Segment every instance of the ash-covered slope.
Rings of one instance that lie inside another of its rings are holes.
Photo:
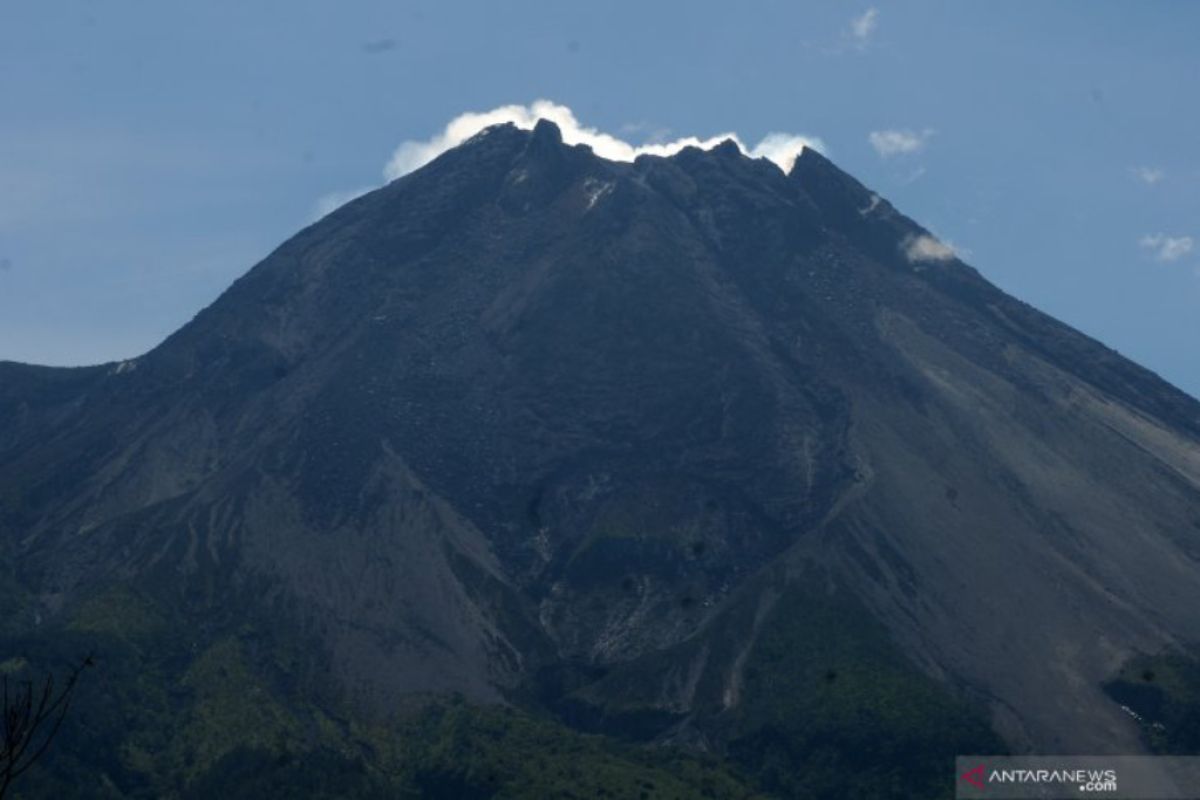
[[[810,149],[788,175],[727,145],[621,165],[564,144],[551,123],[531,131],[493,127],[424,168],[342,208],[289,240],[161,346],[133,362],[75,371],[0,364],[0,526],[5,556],[31,598],[9,627],[62,617],[115,584],[133,587],[192,622],[197,642],[213,641],[251,620],[304,647],[303,663],[333,677],[325,692],[365,714],[387,714],[412,693],[445,692],[552,707],[575,724],[716,748],[749,736],[780,692],[812,693],[796,681],[810,669],[832,684],[875,648],[873,628],[947,694],[984,706],[1011,747],[1093,752],[1138,750],[1138,726],[1100,688],[1128,658],[1200,641],[1200,404],[1112,351],[1000,292],[958,259],[910,262],[904,251],[923,230]]]

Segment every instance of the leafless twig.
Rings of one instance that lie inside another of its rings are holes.
[[[70,670],[61,689],[56,689],[56,680],[51,672],[37,688],[32,680],[17,682],[10,686],[8,674],[1,677],[3,701],[0,734],[0,800],[13,782],[43,755],[58,732],[69,710],[73,694],[82,672],[94,664],[91,654]]]

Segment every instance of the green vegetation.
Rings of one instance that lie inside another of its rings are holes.
[[[439,798],[652,798],[664,800],[703,798],[762,798],[728,772],[719,762],[692,757],[673,750],[637,748],[605,737],[574,732],[556,723],[502,707],[480,707],[453,700],[429,706],[393,730],[389,739],[392,748],[382,761],[402,770],[407,783],[420,797]]]
[[[1131,660],[1105,688],[1112,698],[1137,715],[1147,742],[1154,751],[1161,754],[1194,755],[1200,752],[1200,660],[1185,653],[1165,653],[1154,656],[1141,656]]]
[[[728,761],[761,791],[787,798],[839,798],[935,800],[954,796],[954,756],[972,752],[1003,753],[1007,748],[991,729],[983,711],[915,668],[892,641],[885,628],[845,590],[836,590],[814,572],[809,589],[801,582],[790,582],[759,624],[758,600],[732,607],[704,636],[647,656],[628,669],[618,669],[575,688],[566,680],[563,702],[575,723],[632,739],[652,737],[673,722],[661,706],[662,676],[686,674],[694,681],[694,722],[703,729],[720,732],[728,743]],[[758,634],[747,653],[739,648],[758,624]],[[741,682],[730,681],[730,673],[740,666]],[[732,686],[737,686],[737,703],[727,703]],[[775,588],[764,588],[762,597],[774,596]]]
[[[953,797],[953,756],[971,752],[1006,752],[982,715],[910,665],[894,646],[880,624],[842,592],[828,592],[823,581],[809,592],[792,588],[780,599],[745,667],[741,719],[730,748],[733,758],[766,789],[788,797],[852,797],[862,800]]]
[[[384,724],[367,725],[352,718],[335,718],[305,698],[288,694],[265,677],[288,667],[290,648],[263,644],[269,639],[251,628],[199,645],[194,630],[134,590],[117,586],[82,603],[65,626],[28,636],[0,638],[0,664],[15,672],[60,668],[84,651],[96,653],[96,668],[89,672],[54,747],[14,788],[13,796],[22,800],[90,798],[258,798],[279,796],[313,798],[493,798],[511,800],[550,798],[728,799],[761,797],[718,761],[695,757],[667,748],[645,749],[607,737],[578,733],[553,720],[503,707],[483,707],[452,698],[424,698],[406,713]]]
[[[118,584],[111,587],[85,601],[76,612],[69,626],[72,630],[100,634],[108,634],[129,642],[141,642],[161,633],[166,624],[164,617],[150,600],[126,586]]]
[[[705,757],[613,737],[637,737],[637,713],[655,711],[630,693],[630,708],[605,710],[616,724],[603,735],[583,733],[542,714],[442,697],[419,698],[402,715],[369,724],[349,713],[315,703],[312,679],[300,679],[300,643],[277,640],[248,622],[234,632],[205,634],[144,594],[125,586],[110,587],[78,606],[59,627],[40,626],[24,636],[0,636],[0,668],[12,674],[60,669],[90,651],[97,659],[53,748],[15,787],[16,798],[260,798],[266,796],[321,798],[498,798],[624,798],[668,800],[690,798],[936,798],[952,796],[952,759],[959,752],[1004,751],[979,714],[908,664],[879,624],[843,592],[829,592],[822,581],[818,592],[790,586],[763,621],[760,635],[742,664],[741,702],[726,710],[713,693],[724,686],[723,667],[704,679],[708,723],[729,737],[728,758]],[[1156,706],[1166,727],[1157,734],[1167,753],[1194,746],[1200,681],[1193,662],[1155,661],[1153,688],[1169,699]],[[732,663],[732,651],[712,654],[716,665]]]

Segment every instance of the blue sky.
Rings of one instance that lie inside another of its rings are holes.
[[[7,0],[0,7],[0,359],[72,365],[129,357],[151,348],[314,215],[322,196],[381,183],[384,167],[402,141],[430,139],[458,114],[544,98],[569,106],[582,123],[633,142],[736,131],[749,144],[774,131],[819,137],[832,159],[952,244],[993,282],[1139,361],[1196,396],[1200,391],[1200,103],[1200,3],[1009,3],[682,3],[238,2]]]

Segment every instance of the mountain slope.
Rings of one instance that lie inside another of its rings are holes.
[[[769,721],[767,696],[781,691],[805,718],[850,730],[850,719],[908,697],[913,707],[880,730],[932,730],[982,708],[1012,748],[1110,753],[1141,748],[1138,726],[1103,690],[1128,658],[1181,648],[1200,635],[1200,404],[1144,370],[996,289],[958,259],[911,261],[905,250],[925,231],[810,149],[788,175],[727,145],[619,165],[564,143],[549,122],[533,130],[493,127],[424,168],[346,206],[289,240],[157,349],[134,361],[72,371],[0,364],[0,553],[28,597],[9,625],[24,636],[47,620],[76,620],[81,606],[116,585],[135,587],[204,648],[250,624],[297,657],[289,671],[330,676],[316,702],[364,720],[389,716],[413,696],[451,692],[549,710],[578,727],[722,752],[776,752],[753,737],[774,730],[783,761],[805,758],[805,733]],[[803,792],[779,776],[768,789]]]

